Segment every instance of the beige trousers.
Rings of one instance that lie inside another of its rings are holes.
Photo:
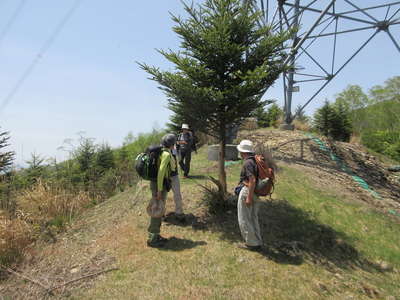
[[[177,175],[171,177],[171,181],[172,189],[174,197],[175,207],[175,213],[178,214],[182,214],[183,212],[182,202],[182,198],[180,189],[180,185],[179,176]]]
[[[247,246],[260,246],[263,244],[260,229],[258,215],[260,203],[259,202],[259,198],[254,194],[253,200],[253,204],[251,206],[247,206],[245,203],[248,193],[248,189],[245,185],[241,190],[238,200],[238,220],[241,234]]]

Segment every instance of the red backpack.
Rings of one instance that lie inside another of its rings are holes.
[[[255,155],[255,161],[257,165],[257,182],[255,190],[256,195],[261,196],[271,196],[274,190],[275,176],[273,168],[269,167],[266,162],[263,156],[261,155]]]

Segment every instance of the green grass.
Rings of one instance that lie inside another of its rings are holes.
[[[132,192],[121,193],[97,208],[97,213],[81,219],[89,223],[80,226],[92,229],[86,239],[116,257],[119,270],[102,275],[92,287],[76,288],[71,291],[70,299],[322,299],[369,299],[373,297],[384,299],[389,296],[400,297],[398,286],[400,262],[400,224],[396,220],[365,206],[355,203],[350,199],[342,199],[333,193],[320,190],[312,178],[308,178],[301,172],[283,164],[279,173],[275,192],[272,200],[262,200],[260,215],[263,238],[269,250],[265,255],[239,249],[234,245],[241,240],[234,209],[221,216],[206,216],[207,225],[202,229],[195,229],[190,226],[175,226],[163,223],[162,234],[171,238],[166,250],[151,249],[145,246],[148,218],[145,209],[150,194],[147,189],[136,206],[127,211],[129,198]],[[199,183],[204,184],[208,175],[217,176],[216,163],[207,161],[205,146],[193,155],[192,174],[196,178],[181,180],[185,212],[204,217],[206,209],[200,202],[203,197]],[[231,192],[238,180],[241,165],[233,165],[227,168],[228,188]],[[393,267],[393,271],[381,271],[377,265],[379,261],[384,261]],[[168,196],[168,211],[173,210],[172,194]],[[298,249],[290,247],[294,245],[298,245]]]
[[[369,299],[370,294],[376,293],[383,298],[390,295],[400,296],[397,286],[399,275],[394,272],[381,272],[376,265],[379,260],[385,261],[396,268],[400,268],[400,238],[398,234],[400,225],[384,215],[359,204],[352,203],[351,199],[340,199],[335,195],[319,190],[310,178],[306,178],[300,171],[284,166],[279,174],[276,190],[272,201],[264,201],[261,208],[262,228],[265,242],[275,251],[269,257],[237,249],[234,244],[241,240],[234,211],[223,216],[211,218],[207,230],[197,231],[190,227],[162,226],[163,235],[177,237],[176,244],[181,246],[166,251],[149,249],[144,246],[147,216],[143,214],[126,222],[126,226],[135,233],[131,239],[123,235],[118,238],[115,252],[122,267],[120,271],[109,275],[92,289],[78,292],[75,299],[190,299],[316,299],[325,298],[340,299],[349,295],[357,299]],[[217,176],[216,163],[206,161],[206,151],[203,147],[197,155],[193,155],[192,173],[196,178],[181,181],[186,211],[196,213],[202,194],[196,183],[204,183],[206,175]],[[303,248],[300,255],[282,254],[279,250],[280,245],[299,241]],[[234,165],[227,168],[228,186],[230,190],[236,185],[241,165]]]
[[[330,227],[334,230],[340,233],[343,238],[360,252],[365,258],[373,260],[385,260],[400,267],[400,237],[398,233],[400,229],[400,225],[381,213],[370,209],[360,204],[353,203],[325,193],[312,186],[312,179],[303,177],[301,172],[296,170],[285,167],[281,175],[281,179],[276,189],[277,197],[286,199],[292,205],[310,214],[311,219],[315,220]]]

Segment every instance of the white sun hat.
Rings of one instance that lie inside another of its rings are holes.
[[[242,140],[238,146],[237,147],[238,151],[244,153],[254,153],[254,149],[253,144],[250,140]]]
[[[182,129],[189,129],[189,125],[187,124],[182,124]]]

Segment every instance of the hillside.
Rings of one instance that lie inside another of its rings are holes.
[[[206,147],[201,148],[192,159],[192,179],[181,179],[187,225],[176,224],[173,218],[166,218],[162,226],[162,234],[171,238],[165,250],[149,249],[145,244],[148,219],[145,209],[150,193],[146,182],[139,182],[137,186],[118,195],[89,210],[73,222],[64,234],[59,235],[55,243],[41,242],[28,251],[23,265],[18,270],[18,276],[11,276],[0,284],[0,299],[194,299],[392,299],[400,298],[398,286],[400,278],[400,186],[398,177],[386,171],[386,165],[357,146],[344,143],[330,145],[299,132],[284,132],[276,130],[260,130],[249,132],[241,132],[239,136],[265,143],[271,147],[280,168],[276,190],[272,198],[263,201],[261,210],[262,234],[268,250],[261,254],[238,249],[235,244],[241,241],[234,206],[222,216],[210,216],[202,199],[202,188],[197,184],[207,184],[207,175],[216,175],[218,164],[206,160]],[[233,189],[238,179],[241,164],[235,163],[227,167],[229,190]],[[174,211],[171,192],[168,198],[167,212]]]

